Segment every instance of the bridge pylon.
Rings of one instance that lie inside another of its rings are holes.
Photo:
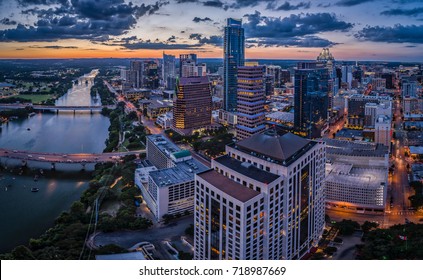
[[[56,165],[53,161],[51,164],[51,169],[52,171],[56,170]]]

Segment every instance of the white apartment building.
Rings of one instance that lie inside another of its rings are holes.
[[[325,214],[323,184],[325,173],[325,147],[323,143],[307,140],[290,133],[279,136],[269,132],[258,134],[226,147],[227,154],[212,161],[213,174],[205,177],[203,172],[196,175],[195,211],[195,259],[301,259],[312,247],[317,245],[323,231]],[[219,197],[215,196],[217,189],[224,189],[230,180],[232,190],[220,192]],[[242,200],[240,197],[246,189],[251,190],[248,199]],[[239,207],[239,212],[233,212],[231,205],[235,205],[236,200]],[[216,227],[213,232],[217,232],[218,239],[212,240],[212,227]],[[235,230],[229,231],[231,226],[229,222],[236,223]],[[211,206],[212,202],[217,205],[218,213]]]

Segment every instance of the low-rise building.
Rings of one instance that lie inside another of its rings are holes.
[[[159,221],[165,215],[173,215],[182,214],[193,211],[194,195],[194,175],[200,172],[207,170],[209,168],[192,158],[191,153],[186,150],[182,150],[162,135],[150,135],[146,137],[147,143],[147,160],[151,162],[154,166],[149,166],[135,170],[135,183],[140,188],[142,196],[150,210]]]
[[[388,180],[389,154],[387,146],[380,144],[361,142],[354,142],[331,139],[325,139],[327,150],[326,179],[325,181],[326,191],[326,203],[327,207],[340,208],[346,210],[383,212],[386,204]]]

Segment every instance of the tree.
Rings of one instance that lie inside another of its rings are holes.
[[[360,226],[356,221],[348,220],[345,219],[340,222],[335,223],[335,227],[339,229],[341,235],[345,235],[346,236],[351,235],[353,234],[355,230],[360,228]]]
[[[375,229],[379,227],[379,224],[375,222],[373,222],[365,221],[361,226],[362,230],[365,232],[367,232],[371,230],[371,229]]]
[[[28,248],[26,246],[20,245],[12,250],[11,255],[12,259],[17,260],[34,260],[35,258],[32,251]]]

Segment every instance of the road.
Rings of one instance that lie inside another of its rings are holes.
[[[394,128],[396,137],[394,147],[392,154],[392,160],[391,165],[394,164],[395,166],[394,172],[390,181],[388,196],[388,211],[397,212],[407,210],[411,206],[408,197],[412,195],[413,191],[409,186],[407,168],[407,162],[404,155],[405,153],[405,148],[406,133],[402,129],[401,102],[395,101],[394,104],[394,113],[395,117]],[[390,200],[392,196],[393,202],[393,207],[390,207]]]
[[[119,231],[107,233],[103,233],[103,232],[96,234],[92,241],[95,247],[101,247],[110,244],[114,244],[124,248],[132,248],[135,244],[146,241],[152,243],[163,257],[167,259],[171,259],[170,255],[164,250],[163,241],[178,241],[185,233],[186,228],[191,224],[193,224],[193,216],[190,215],[171,222],[169,225],[160,225],[147,230],[131,231]]]

